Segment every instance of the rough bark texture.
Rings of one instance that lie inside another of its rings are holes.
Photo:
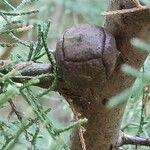
[[[90,54],[90,62],[92,59],[92,62],[88,63],[89,60],[84,60],[84,56],[88,57],[87,53],[82,44],[84,37],[82,37],[82,33],[79,33],[77,27],[77,32],[72,29],[66,32],[60,41],[58,41],[56,51],[56,60],[60,67],[63,77],[62,81],[60,85],[60,92],[64,95],[73,100],[73,104],[77,112],[88,119],[88,123],[84,126],[86,130],[84,137],[87,150],[112,150],[117,141],[119,134],[120,125],[125,106],[125,104],[113,109],[106,109],[105,104],[109,98],[115,95],[120,92],[127,87],[132,84],[133,79],[124,74],[120,71],[120,67],[122,63],[127,63],[131,65],[136,67],[140,67],[144,60],[146,55],[139,52],[132,47],[130,43],[130,39],[134,37],[138,37],[144,39],[146,33],[150,26],[150,16],[148,10],[142,10],[144,11],[129,13],[107,17],[105,26],[106,30],[113,34],[116,40],[117,48],[120,52],[117,63],[114,63],[116,68],[113,68],[110,72],[102,69],[109,69],[106,66],[106,61],[101,57],[100,61],[98,56],[95,58],[94,52]],[[136,6],[132,0],[113,0],[110,2],[110,6],[109,10],[128,9]],[[71,150],[80,150],[82,149],[79,138],[77,129],[76,131],[75,129],[71,137]],[[94,31],[89,30],[86,34],[87,35]],[[89,81],[94,81],[95,86]],[[110,59],[110,63],[113,60],[109,58],[108,57],[107,61]],[[90,52],[93,50],[90,46]],[[109,55],[113,57],[114,53]],[[79,48],[79,44],[83,47]],[[110,53],[105,51],[102,53]],[[91,46],[91,43],[86,43]],[[74,48],[78,46],[78,49]],[[109,75],[106,74],[109,72]]]

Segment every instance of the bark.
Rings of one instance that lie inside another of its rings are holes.
[[[135,67],[140,67],[144,60],[146,56],[144,53],[140,53],[132,47],[129,40],[135,37],[145,39],[146,32],[147,32],[150,26],[150,17],[148,9],[137,11],[130,13],[120,14],[113,16],[108,16],[106,19],[105,27],[109,32],[113,34],[116,40],[117,48],[120,52],[120,56],[117,63],[116,67],[111,75],[107,80],[102,88],[98,87],[91,86],[87,87],[77,86],[78,83],[74,82],[75,78],[69,77],[70,75],[75,76],[76,71],[72,71],[80,66],[77,66],[72,69],[67,68],[63,74],[63,79],[60,86],[60,92],[67,98],[72,100],[73,106],[77,112],[81,114],[81,117],[85,117],[88,119],[88,123],[84,126],[86,131],[84,135],[85,143],[87,150],[110,150],[115,149],[115,145],[118,139],[121,121],[124,110],[126,104],[122,104],[116,108],[110,109],[106,108],[105,104],[109,98],[115,95],[131,85],[134,80],[130,77],[129,77],[120,71],[120,67],[122,63],[127,63]],[[137,7],[133,0],[111,0],[109,10],[127,9]],[[82,148],[79,136],[79,132],[76,128],[72,135],[70,140],[71,142],[70,146],[72,150],[81,150]],[[60,57],[58,55],[56,50],[56,59],[58,63],[64,63],[63,61],[59,62]],[[84,84],[84,80],[80,80],[80,85]],[[65,50],[67,56],[69,56],[69,51]],[[82,68],[83,64],[81,62],[81,70],[86,68]],[[97,74],[98,77],[101,78],[101,74]],[[73,64],[69,66],[72,66],[76,63],[71,63]],[[61,46],[58,43],[57,47]],[[65,44],[64,48],[68,47]],[[80,71],[79,74],[83,74]],[[65,68],[66,66],[61,65]],[[76,57],[77,54],[73,56]]]
[[[118,146],[119,147],[123,145],[132,144],[133,145],[137,145],[150,146],[150,138],[141,137],[137,136],[129,135],[122,132],[120,132],[120,137],[117,144]]]

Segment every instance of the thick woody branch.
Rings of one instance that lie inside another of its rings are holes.
[[[129,135],[122,132],[121,131],[120,135],[117,145],[117,147],[119,147],[123,145],[129,145],[127,144],[136,145],[150,146],[150,138],[141,137],[137,136]]]
[[[135,67],[140,67],[145,59],[147,54],[138,52],[131,44],[130,40],[135,37],[148,40],[147,33],[150,27],[150,18],[149,9],[138,10],[131,12],[120,13],[113,15],[109,15],[106,17],[105,30],[101,29],[98,32],[98,27],[90,27],[87,25],[72,28],[66,32],[57,44],[56,51],[56,61],[59,65],[62,73],[62,79],[67,87],[59,91],[69,99],[71,99],[76,111],[88,119],[88,123],[84,126],[86,131],[83,136],[85,140],[85,144],[88,150],[112,150],[119,136],[120,126],[122,116],[126,104],[121,105],[116,108],[111,109],[107,109],[105,105],[109,99],[131,85],[133,83],[133,79],[120,71],[120,67],[123,63],[127,63]],[[108,11],[114,11],[118,10],[122,11],[132,9],[138,6],[137,5],[134,0],[110,0],[110,3]],[[79,141],[81,139],[78,135],[79,131],[75,130],[71,137],[71,142],[70,146],[71,150],[82,150],[82,147]],[[118,51],[115,51],[113,40],[108,35],[108,31],[115,37],[117,49],[120,53],[116,63],[115,63]],[[113,49],[109,45],[113,45]]]

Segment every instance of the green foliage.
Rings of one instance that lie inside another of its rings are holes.
[[[24,147],[26,149],[59,149],[68,149],[67,140],[64,140],[63,137],[68,138],[68,134],[71,129],[80,125],[87,122],[87,119],[80,119],[75,122],[63,125],[59,123],[60,125],[56,124],[55,117],[50,116],[51,110],[49,107],[47,108],[41,105],[41,100],[45,98],[50,92],[55,90],[57,85],[57,81],[59,76],[52,51],[49,49],[48,42],[50,37],[49,31],[51,23],[50,18],[41,18],[43,14],[38,12],[40,12],[39,7],[41,5],[41,1],[31,0],[24,0],[15,3],[4,0],[0,1],[5,7],[0,13],[1,18],[0,19],[0,35],[3,42],[0,42],[0,46],[5,47],[13,48],[13,52],[9,59],[11,63],[8,62],[0,68],[1,74],[0,83],[1,87],[0,96],[0,106],[3,116],[3,110],[8,106],[10,106],[14,115],[10,114],[10,120],[0,118],[0,134],[2,135],[0,139],[1,144],[0,149],[4,150],[21,149]],[[16,76],[22,76],[19,68],[12,69],[14,65],[25,61],[42,62],[44,60],[52,65],[52,72],[50,73],[38,75],[27,81],[20,83],[15,82],[11,79]],[[32,85],[39,83],[42,78],[51,78],[52,82],[47,89],[36,88]],[[14,99],[18,96],[22,106],[25,104],[26,108],[20,111],[18,111],[14,103]],[[26,36],[26,32],[31,35],[28,37],[34,36],[34,40],[31,41],[27,39],[20,38],[22,34]],[[47,7],[45,11],[48,10],[47,3],[52,4],[56,4],[55,1],[49,2],[45,0],[44,5]],[[10,42],[5,42],[5,37],[7,34],[8,38],[7,40],[6,40]],[[38,6],[37,9],[34,7]],[[23,50],[21,53],[21,49]],[[10,71],[7,73],[5,72]]]

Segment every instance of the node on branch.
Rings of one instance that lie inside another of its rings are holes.
[[[62,37],[58,40],[55,53],[56,61],[58,64],[63,77],[65,83],[71,87],[83,88],[92,87],[98,87],[96,86],[102,87],[102,86],[111,75],[115,67],[117,59],[119,53],[116,48],[116,45],[114,37],[103,28],[95,25],[86,24],[82,24],[82,25],[77,26],[70,29],[66,31]]]

